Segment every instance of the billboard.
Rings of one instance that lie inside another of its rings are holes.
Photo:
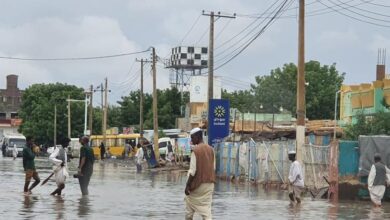
[[[190,101],[191,103],[198,102],[207,102],[208,90],[208,76],[206,75],[199,75],[195,76],[191,76],[190,89]],[[214,77],[214,88],[213,93],[214,99],[220,99],[221,97],[221,89],[222,85],[220,77]]]
[[[229,127],[230,111],[229,100],[223,99],[211,99],[209,102],[209,109],[210,113],[208,115],[208,141],[209,145],[213,145],[229,135]]]

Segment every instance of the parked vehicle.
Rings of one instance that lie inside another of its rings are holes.
[[[24,148],[26,144],[26,137],[20,134],[4,134],[4,138],[3,136],[1,143],[2,143],[2,149],[4,146],[5,151],[4,152],[5,156],[12,157],[13,155],[13,146],[16,145],[18,152],[17,156],[20,157],[22,156],[23,148]]]
[[[69,143],[68,150],[68,158],[79,158],[80,154],[80,151],[81,145],[79,141],[79,138],[71,138],[71,142]]]
[[[106,139],[105,144],[106,151],[110,156],[121,157],[125,154],[125,145],[126,141],[134,148],[139,142],[140,138],[140,134],[136,133],[138,134],[126,134],[110,135],[106,135]],[[104,139],[103,135],[93,135],[90,137],[91,147],[93,148],[94,154],[96,158],[100,158],[100,149],[99,147],[101,143],[102,143]]]
[[[168,152],[171,151],[174,153],[174,149],[173,148],[174,144],[172,143],[171,138],[167,137],[163,137],[165,138],[160,138],[158,139],[159,151],[160,157],[163,159],[165,159],[166,155],[168,155]]]

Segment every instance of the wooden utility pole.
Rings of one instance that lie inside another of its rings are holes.
[[[298,48],[298,65],[297,88],[297,116],[296,139],[296,153],[298,161],[302,161],[303,157],[302,156],[302,148],[305,142],[305,120],[306,116],[305,97],[305,56],[304,58],[305,46],[304,42],[305,40],[305,0],[299,0],[299,17]]]
[[[90,135],[92,135],[93,118],[93,85],[91,85],[90,90],[90,94],[89,113],[90,111],[89,116],[89,124],[88,128],[89,126]]]
[[[70,140],[71,136],[71,110],[70,99],[70,95],[68,95],[68,100],[67,98],[68,103],[67,107],[68,113],[68,137]]]
[[[206,16],[210,16],[210,20],[209,41],[209,46],[208,51],[209,49],[208,56],[208,88],[207,105],[207,109],[208,115],[210,111],[209,106],[209,99],[213,99],[214,95],[213,93],[214,85],[213,87],[214,72],[213,74],[214,68],[214,27],[215,17],[220,18],[235,18],[235,13],[233,16],[227,15],[221,15],[221,11],[216,14],[212,11],[209,13],[205,13],[204,10],[202,14]],[[209,127],[211,123],[208,123],[208,129],[210,128]]]
[[[157,103],[158,99],[157,98],[156,79],[156,54],[154,46],[152,49],[152,60],[153,80],[153,115],[154,135],[154,142],[153,140],[155,156],[158,163],[159,157],[158,134],[158,118]]]
[[[103,135],[105,133],[104,126],[104,98],[103,93],[104,91],[103,84],[102,82],[100,86],[101,98],[101,103],[102,119],[101,134]]]
[[[56,146],[57,142],[56,140],[57,136],[57,108],[55,103],[54,110],[54,147]]]
[[[208,66],[208,100],[213,99],[213,82],[214,58],[214,16],[214,12],[211,12],[209,16],[210,16],[210,21],[209,40],[209,47]]]
[[[140,119],[139,123],[140,129],[140,136],[143,137],[143,120],[144,122],[143,115],[143,108],[144,102],[143,85],[143,68],[145,63],[152,63],[152,61],[146,59],[142,59],[140,60],[136,59],[136,62],[140,62],[141,64],[141,77],[140,94]]]
[[[205,13],[203,10],[203,15],[205,16],[209,16],[210,18],[209,43],[208,62],[208,99],[212,99],[213,97],[213,85],[214,57],[214,29],[215,17],[220,18],[234,18],[236,17],[235,13],[233,16],[227,15],[222,15],[219,11],[216,15],[213,10],[209,13]]]
[[[105,82],[104,95],[104,103],[103,120],[103,142],[106,147],[106,138],[107,122],[107,100],[108,86],[108,82],[107,78],[105,78]]]
[[[143,68],[144,62],[143,64],[143,59],[141,59],[141,77],[140,94],[140,135],[142,139],[143,135],[143,105],[144,101],[143,98],[144,100],[143,89]]]

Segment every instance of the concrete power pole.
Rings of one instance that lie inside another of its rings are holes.
[[[68,95],[68,100],[67,98],[68,103],[67,107],[68,113],[68,137],[70,140],[71,136],[71,110],[70,99],[70,95]]]
[[[159,155],[158,138],[158,120],[157,103],[158,99],[157,98],[156,79],[156,54],[154,46],[152,49],[152,60],[153,80],[153,115],[154,139],[153,143],[154,145],[154,149],[155,155],[157,162],[159,159]]]
[[[88,126],[90,131],[90,135],[92,135],[93,118],[93,85],[91,85],[90,90],[90,95],[89,112],[90,110],[89,119],[89,126]]]
[[[299,18],[298,49],[298,65],[297,88],[297,116],[296,139],[296,150],[297,160],[302,162],[303,157],[302,152],[302,148],[305,142],[305,120],[306,116],[305,99],[305,59],[304,54],[305,50],[305,46],[304,42],[305,38],[305,0],[299,0]]]
[[[104,95],[104,101],[103,118],[103,142],[106,147],[106,138],[107,122],[107,100],[108,86],[108,82],[107,78],[105,78],[105,82]]]

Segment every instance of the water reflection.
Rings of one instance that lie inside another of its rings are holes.
[[[89,196],[83,196],[79,199],[78,200],[78,215],[79,217],[83,217],[88,216],[91,212],[91,207],[90,200]]]
[[[65,219],[65,215],[66,211],[65,202],[64,198],[61,196],[52,196],[54,197],[53,204],[53,209],[56,214],[56,219],[60,220],[61,219]]]
[[[33,211],[34,204],[35,204],[37,200],[38,202],[38,197],[36,196],[28,195],[24,195],[23,206],[23,212],[30,213],[34,212]]]

